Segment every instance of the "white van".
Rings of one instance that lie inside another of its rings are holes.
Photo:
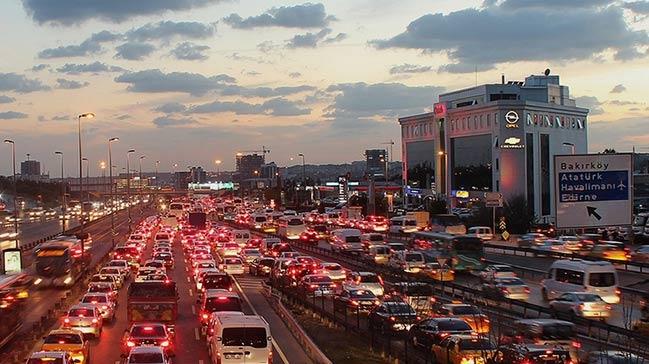
[[[480,226],[476,226],[468,229],[467,234],[468,235],[476,236],[477,237],[484,241],[488,241],[493,239],[494,237],[492,230],[490,227]]]
[[[385,245],[373,245],[368,248],[367,257],[373,261],[378,264],[387,264],[391,255],[391,251],[389,246]]]
[[[250,239],[251,235],[249,230],[234,230],[232,233],[234,241],[241,247],[245,247],[246,245],[248,240]]]
[[[330,243],[332,251],[336,251],[341,252],[341,251],[350,252],[362,252],[363,248],[361,240],[361,231],[357,229],[337,229],[332,231]]]
[[[301,234],[307,230],[306,225],[301,217],[293,216],[285,216],[279,219],[278,228],[278,234],[288,239],[295,240],[299,239]]]
[[[283,242],[278,238],[263,238],[259,248],[260,250],[263,254],[268,255],[273,245],[277,244],[281,244]]]
[[[251,221],[250,223],[252,228],[257,229],[261,229],[268,225],[268,219],[266,215],[264,214],[253,214],[251,217]]]
[[[213,333],[208,344],[208,351],[210,355],[212,364],[249,364],[253,363],[260,364],[265,364],[269,363],[272,357],[272,339],[269,326],[265,319],[261,316],[253,315],[236,316],[236,315],[217,316],[213,323],[213,327],[208,330]]]
[[[400,234],[406,234],[414,232],[419,231],[417,224],[417,219],[410,218],[403,216],[399,216],[397,217],[393,217],[390,221],[389,233]]]
[[[571,292],[583,292],[597,294],[607,303],[620,303],[620,292],[618,288],[618,277],[615,268],[610,262],[600,261],[570,260],[555,260],[551,266],[546,278],[541,283],[542,289],[542,293],[545,299],[552,300],[564,293]]]

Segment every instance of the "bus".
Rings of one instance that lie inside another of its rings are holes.
[[[49,286],[54,287],[69,287],[73,285],[82,274],[84,268],[90,257],[87,250],[82,252],[81,240],[74,237],[58,237],[60,238],[39,244],[34,250],[34,285],[40,288]]]
[[[475,271],[482,270],[485,266],[484,248],[482,240],[478,237],[465,235],[454,235],[446,233],[420,232],[414,232],[411,238],[411,246],[423,250],[425,256],[437,258],[448,258],[447,264],[455,271]]]
[[[22,326],[26,310],[26,301],[29,296],[29,291],[30,277],[22,272],[18,274],[4,275],[0,275],[0,348],[7,344],[18,333],[18,329]]]

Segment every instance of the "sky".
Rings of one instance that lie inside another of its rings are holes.
[[[294,164],[290,159],[303,152],[307,163],[340,163],[363,159],[364,150],[383,147],[393,139],[395,160],[400,159],[400,134],[397,117],[429,111],[440,93],[484,83],[499,83],[501,74],[514,81],[550,68],[570,90],[578,105],[589,108],[589,148],[592,153],[611,147],[619,151],[649,150],[649,105],[646,94],[649,83],[649,1],[579,0],[336,0],[316,2],[281,0],[56,0],[4,0],[0,5],[0,28],[3,50],[0,60],[0,133],[15,142],[18,162],[28,153],[42,163],[42,170],[58,178],[60,166],[55,150],[64,152],[66,177],[78,175],[77,114],[95,112],[96,118],[82,121],[84,153],[91,162],[91,175],[98,175],[100,161],[108,159],[108,138],[120,137],[113,149],[113,163],[120,171],[126,165],[126,150],[136,149],[135,161],[143,154],[143,170],[153,170],[155,161],[160,161],[161,172],[197,164],[215,171],[214,160],[222,160],[221,170],[233,169],[235,152],[270,149],[269,159],[282,166]],[[10,147],[6,145],[0,158],[0,174],[9,174],[11,163]]]

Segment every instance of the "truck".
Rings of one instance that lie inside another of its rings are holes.
[[[202,230],[206,229],[207,216],[205,212],[190,212],[188,215],[188,219],[189,225],[198,230]]]
[[[173,331],[177,319],[178,309],[178,302],[179,298],[175,282],[167,280],[167,281],[132,282],[128,288],[127,301],[127,317],[129,324],[141,322],[160,322],[166,324]]]
[[[362,210],[362,206],[346,206],[342,208],[342,217],[345,218],[349,220],[359,220],[357,221],[363,220]]]
[[[428,226],[429,222],[430,215],[428,211],[413,211],[411,212],[407,212],[406,214],[406,218],[410,219],[414,219],[416,221],[417,225],[416,225],[420,230],[425,228]]]

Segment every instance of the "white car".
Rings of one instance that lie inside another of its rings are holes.
[[[103,267],[107,267],[119,269],[122,274],[124,280],[126,280],[130,278],[131,274],[131,270],[129,265],[127,261],[125,260],[111,260]]]
[[[231,275],[240,275],[244,274],[244,264],[241,258],[237,257],[225,257],[223,261],[219,266],[222,271]]]
[[[343,289],[365,289],[371,291],[375,296],[379,297],[384,295],[384,288],[382,278],[376,274],[371,272],[353,272],[349,280],[343,283]]]
[[[154,346],[139,346],[131,349],[125,364],[140,364],[144,363],[149,364],[172,364],[171,360],[162,347]]]
[[[167,271],[165,266],[165,262],[161,260],[157,260],[149,259],[151,260],[147,260],[143,265],[143,267],[150,267],[155,268],[159,270],[162,270],[166,275]]]
[[[345,269],[337,263],[330,263],[324,262],[326,263],[321,263],[321,268],[317,274],[321,274],[327,276],[333,280],[338,282],[343,281],[347,278],[347,273]]]

